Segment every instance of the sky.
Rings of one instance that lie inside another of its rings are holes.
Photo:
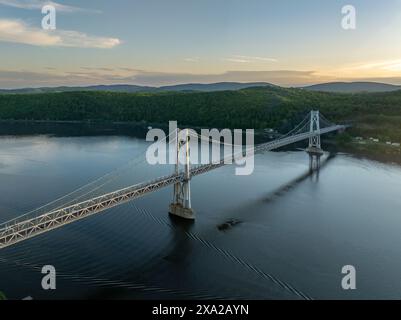
[[[299,86],[332,81],[377,81],[401,85],[401,0],[346,0],[115,0],[67,0],[63,1],[21,0],[0,0],[0,88],[13,88],[67,85],[76,86],[103,84],[132,84],[158,86],[185,83],[208,83],[224,81],[252,82],[262,81],[284,86]],[[42,7],[48,3],[56,8],[56,30],[43,30],[42,25]],[[346,5],[352,5],[356,11],[356,28],[347,30],[342,27],[343,14],[341,9]]]

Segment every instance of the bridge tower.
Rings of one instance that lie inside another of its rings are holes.
[[[191,178],[190,167],[190,153],[189,142],[190,144],[188,129],[186,132],[185,139],[182,139],[181,131],[177,128],[175,137],[176,141],[176,155],[175,172],[178,176],[180,173],[179,162],[180,151],[183,146],[185,149],[185,163],[184,168],[183,177],[182,181],[178,182],[174,185],[173,201],[169,207],[169,212],[171,215],[190,220],[195,220],[195,213],[191,205],[191,195],[190,182]]]
[[[320,116],[319,111],[311,111],[310,126],[310,132],[315,134],[309,138],[309,145],[306,151],[309,155],[309,168],[311,172],[315,170],[319,170],[320,166],[320,158],[324,153],[321,147],[320,130]]]

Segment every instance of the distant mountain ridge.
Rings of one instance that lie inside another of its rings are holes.
[[[220,82],[218,83],[204,84],[198,83],[194,83],[157,87],[121,84],[122,85],[100,85],[77,87],[70,87],[66,86],[54,87],[27,88],[15,89],[0,89],[0,93],[18,94],[39,93],[63,92],[86,91],[100,91],[123,92],[131,93],[142,92],[148,92],[150,93],[166,91],[183,92],[204,92],[227,91],[225,90],[231,91],[244,89],[252,87],[277,87],[269,83],[261,82],[244,83],[234,82]]]
[[[69,92],[86,91],[84,92],[101,91],[135,93],[155,93],[167,91],[176,92],[207,92],[230,91],[235,91],[255,87],[281,88],[279,86],[264,82],[252,82],[248,83],[232,82],[220,82],[211,84],[193,83],[165,86],[158,87],[123,84],[113,85],[74,86],[47,87],[33,88],[9,89],[0,89],[0,94],[21,94],[42,93]],[[373,82],[332,82],[303,87],[301,89],[309,91],[314,91],[338,93],[389,92],[401,90],[401,86],[383,83]]]
[[[401,86],[393,85],[384,83],[372,82],[333,82],[331,83],[326,83],[309,86],[303,88],[303,89],[311,91],[331,92],[342,93],[350,93],[371,92],[389,92],[394,91],[401,90]]]
[[[218,82],[220,83],[204,84],[184,84],[180,85],[166,86],[159,88],[159,90],[166,91],[202,91],[207,92],[233,90],[237,90],[246,89],[252,87],[277,87],[274,85],[269,83],[263,82],[239,83],[237,82]]]

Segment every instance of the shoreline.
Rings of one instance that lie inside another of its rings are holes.
[[[168,128],[168,124],[125,121],[76,120],[10,120],[0,119],[0,123],[4,126],[0,130],[0,137],[13,136],[21,136],[40,135],[45,134],[57,136],[97,136],[114,135],[142,137],[146,136],[146,131],[149,127],[158,128]],[[356,157],[388,163],[395,163],[401,166],[401,147],[397,147],[380,143],[373,143],[367,139],[362,143],[354,137],[344,141],[339,136],[329,137],[323,140],[329,151],[346,153]],[[73,130],[59,133],[57,129],[63,130],[66,127],[58,127],[58,125],[71,125],[73,129],[82,126],[82,129],[94,129],[89,131]],[[268,140],[269,134],[261,130],[255,130],[255,136],[257,139]],[[41,130],[35,131],[34,127],[23,130],[25,125],[29,126],[44,125]],[[192,126],[187,126],[194,129],[200,129],[204,127]],[[11,128],[5,128],[4,125],[11,125]],[[22,124],[22,128],[17,126]],[[137,129],[131,131],[130,128]],[[7,129],[15,129],[10,131]]]
[[[370,144],[363,145],[353,142],[347,143],[341,143],[336,145],[339,152],[343,152],[359,158],[365,158],[371,160],[378,161],[384,163],[390,163],[394,164],[401,165],[401,147],[395,147],[383,144],[376,144],[378,145]]]

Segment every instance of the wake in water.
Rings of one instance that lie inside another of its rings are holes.
[[[206,247],[213,250],[227,259],[231,262],[238,264],[243,267],[247,270],[266,280],[268,280],[272,282],[288,292],[295,295],[299,298],[307,300],[313,300],[310,296],[302,292],[291,285],[279,279],[273,275],[267,273],[258,268],[258,267],[247,262],[241,258],[224,249],[218,247],[209,241],[194,233],[188,231],[184,229],[179,228],[179,226],[173,224],[166,219],[162,219],[155,216],[145,209],[139,209],[134,202],[132,205],[137,211],[142,213],[146,216],[151,219],[155,222],[161,225],[174,229],[174,232],[184,232],[187,237],[191,239],[200,243]]]

